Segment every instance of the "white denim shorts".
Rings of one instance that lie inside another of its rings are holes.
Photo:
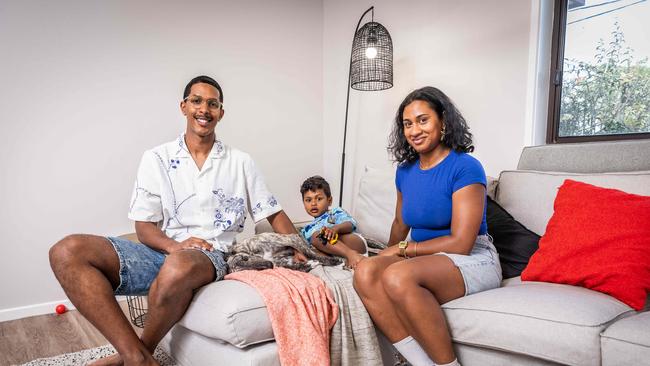
[[[491,289],[500,287],[502,279],[502,272],[497,251],[496,250],[489,235],[479,235],[476,240],[473,248],[469,255],[453,254],[441,252],[435,255],[444,255],[450,258],[454,264],[461,272],[465,286],[465,296],[475,293]]]

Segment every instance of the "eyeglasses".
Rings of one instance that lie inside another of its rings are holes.
[[[200,108],[204,101],[203,97],[196,95],[192,95],[194,96],[189,96],[184,99],[185,102],[189,102],[194,108]],[[223,108],[223,103],[221,103],[219,99],[207,99],[206,102],[208,109],[215,111],[219,110],[219,109]]]

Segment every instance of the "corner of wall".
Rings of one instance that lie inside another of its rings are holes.
[[[534,0],[531,5],[531,13],[529,50],[526,107],[525,111],[524,146],[544,145],[545,141],[548,110],[548,100],[550,81],[550,67],[553,12],[554,1],[542,0]]]

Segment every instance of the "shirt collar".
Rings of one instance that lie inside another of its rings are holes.
[[[183,133],[178,137],[177,141],[178,149],[176,153],[177,157],[191,157],[189,150],[185,142],[185,134]],[[216,139],[215,140],[210,153],[208,157],[215,158],[222,158],[225,153],[225,146],[220,140]]]

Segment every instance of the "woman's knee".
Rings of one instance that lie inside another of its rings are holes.
[[[379,281],[383,267],[379,266],[375,260],[371,259],[367,259],[359,262],[354,271],[353,284],[355,288],[360,294],[364,294],[367,292],[372,291],[372,288],[381,283]]]
[[[416,280],[408,269],[408,265],[403,262],[390,265],[381,275],[381,282],[384,289],[390,298],[394,301],[404,299],[408,291],[412,290],[415,287],[419,286]]]

